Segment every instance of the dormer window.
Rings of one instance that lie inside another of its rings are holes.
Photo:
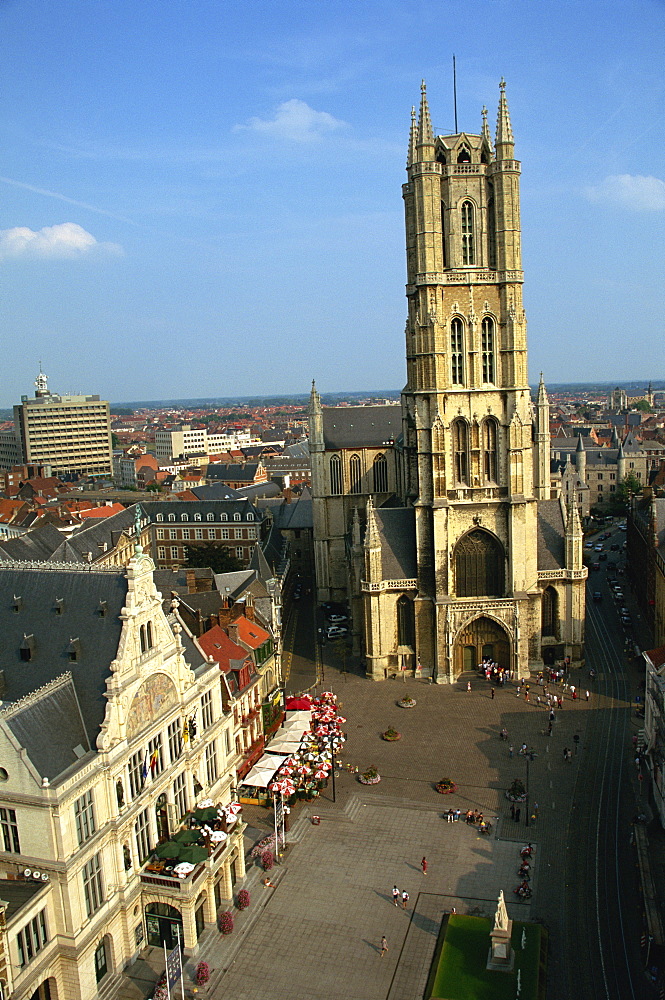
[[[254,521],[254,516],[251,512],[247,514],[247,522]]]
[[[201,521],[201,514],[199,513],[195,513],[194,516],[194,521]]]
[[[108,611],[108,605],[106,600],[99,600],[98,610],[100,617],[105,617]]]
[[[185,522],[189,521],[189,516],[187,513],[183,513],[181,516],[181,521]]]
[[[75,662],[79,661],[81,650],[79,637],[70,640],[69,646],[67,648],[67,654],[70,662]]]
[[[20,596],[14,595],[13,600],[13,605],[12,605],[14,613],[19,613],[23,606],[23,598]]]
[[[25,634],[19,648],[20,659],[25,662],[31,661],[34,657],[35,649],[34,634],[27,635]]]
[[[222,513],[220,519],[223,523],[224,522],[228,521],[228,514],[226,513]]]
[[[174,513],[170,513],[168,516],[168,521],[172,522],[175,521],[176,518]]]
[[[214,521],[214,514],[212,513],[208,513],[207,516],[207,521],[212,522],[210,521]]]
[[[57,615],[62,615],[64,611],[64,598],[56,598],[54,606],[54,610]]]
[[[234,521],[240,521],[241,519],[241,514],[238,512],[237,511],[234,515]]]
[[[158,513],[156,516],[156,521],[161,522],[164,520],[163,515],[164,514]]]

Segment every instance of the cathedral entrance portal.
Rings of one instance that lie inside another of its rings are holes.
[[[484,657],[488,657],[495,661],[498,665],[508,669],[511,665],[510,653],[511,649],[510,639],[506,631],[498,622],[484,616],[476,619],[466,625],[456,638],[454,653],[454,664],[455,676],[462,672],[475,669]]]

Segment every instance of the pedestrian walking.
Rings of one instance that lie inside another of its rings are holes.
[[[495,694],[495,689],[493,686],[491,689],[491,700],[494,700]]]
[[[388,950],[388,946],[386,938],[384,934],[381,939],[380,952],[380,957],[383,957]]]
[[[568,757],[569,751],[567,747],[564,747],[563,752],[563,756],[564,760],[568,760],[569,759]]]
[[[409,895],[408,893],[405,889],[402,893],[402,901],[403,909],[406,909],[409,899]]]
[[[515,811],[515,822],[520,823],[521,809],[519,806]]]
[[[427,857],[423,857],[421,863],[422,874],[427,874],[427,870],[428,864],[426,858]]]
[[[515,815],[515,807],[514,803],[511,803],[511,810],[510,808],[511,813],[511,817],[514,821]]]
[[[472,688],[471,687],[471,683],[470,679],[467,683],[467,691],[470,692],[471,692]]]
[[[586,690],[586,701],[589,702],[590,698],[590,694],[589,690]]]
[[[398,888],[395,884],[392,891],[392,896],[394,904],[397,908],[400,893],[399,892]]]
[[[550,736],[552,735],[553,723],[550,721],[548,724],[548,728],[547,735]]]
[[[528,689],[525,694],[525,701],[526,703],[530,703],[530,695]]]
[[[509,747],[509,757],[512,758],[513,758],[514,750],[513,746],[511,744]]]

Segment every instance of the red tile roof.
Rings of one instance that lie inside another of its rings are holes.
[[[264,642],[270,638],[270,634],[254,622],[251,622],[242,615],[233,622],[238,628],[238,635],[242,642],[254,649],[259,648]]]
[[[206,656],[211,657],[219,663],[220,669],[227,673],[230,669],[230,660],[243,661],[247,659],[248,655],[246,650],[232,641],[224,630],[219,626],[215,626],[199,637],[198,643]]]

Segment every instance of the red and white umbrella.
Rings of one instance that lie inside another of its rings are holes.
[[[319,780],[325,779],[327,777],[328,773],[326,770],[320,769],[314,773],[314,777]]]

